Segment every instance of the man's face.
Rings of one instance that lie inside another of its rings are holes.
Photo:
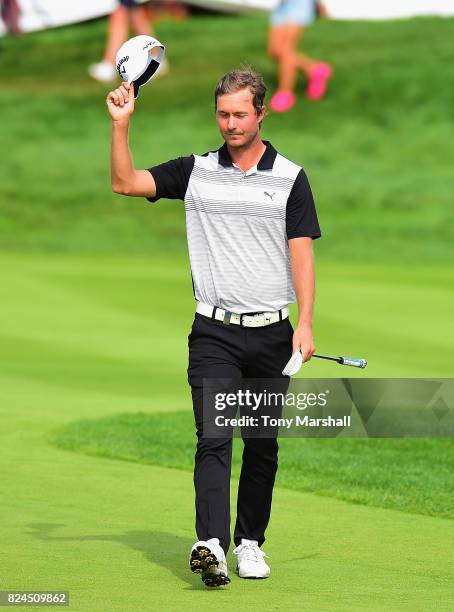
[[[216,118],[220,132],[227,144],[231,147],[244,147],[251,143],[255,138],[259,131],[259,123],[264,118],[265,112],[264,108],[258,116],[253,105],[253,97],[249,88],[245,88],[235,93],[220,95],[217,99]]]

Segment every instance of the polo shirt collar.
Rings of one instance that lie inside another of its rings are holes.
[[[272,169],[277,155],[277,152],[269,141],[261,141],[266,145],[266,149],[262,156],[257,165],[257,170],[268,170]],[[219,163],[224,167],[234,166],[229,153],[228,148],[225,142],[218,151],[218,155]]]

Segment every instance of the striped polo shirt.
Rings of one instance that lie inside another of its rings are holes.
[[[303,236],[315,239],[321,235],[312,193],[304,169],[279,154],[269,142],[265,141],[266,149],[260,161],[246,172],[233,163],[226,144],[218,150],[199,155],[183,156],[148,169],[156,183],[156,196],[147,200],[154,203],[161,198],[184,200],[188,247],[195,300],[236,313],[266,312],[278,310],[296,301],[292,278],[288,240]]]

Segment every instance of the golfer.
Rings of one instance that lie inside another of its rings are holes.
[[[226,557],[230,544],[230,481],[232,437],[204,437],[202,408],[203,379],[282,378],[282,371],[293,352],[299,350],[304,360],[309,360],[315,350],[312,331],[312,320],[315,285],[312,240],[321,236],[311,190],[304,169],[276,151],[272,144],[261,139],[260,131],[266,112],[264,101],[266,88],[261,76],[248,69],[233,71],[220,78],[215,90],[215,116],[224,144],[216,151],[177,158],[145,170],[135,170],[128,145],[128,126],[134,110],[132,88],[127,82],[107,95],[107,105],[112,121],[111,180],[113,191],[123,195],[145,197],[152,203],[162,198],[184,200],[189,254],[196,310],[188,341],[189,351],[188,381],[191,387],[197,438],[194,475],[197,540],[189,554],[190,569],[200,575],[207,586],[220,586],[229,582]],[[271,572],[262,549],[270,516],[273,489],[277,468],[278,446],[276,437],[260,438],[243,438],[244,445],[234,536],[237,574],[243,578],[267,578]],[[288,305],[296,300],[298,304],[298,321],[295,331],[290,323]]]

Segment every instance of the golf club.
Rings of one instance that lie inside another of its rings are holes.
[[[367,360],[362,358],[338,357],[334,357],[322,355],[314,354],[313,353],[312,357],[329,360],[334,361],[342,365],[350,366],[354,367],[365,368],[367,365]]]
[[[365,368],[367,364],[366,360],[361,358],[339,357],[335,357],[313,354],[312,357],[334,361],[340,364],[354,367]],[[303,364],[303,359],[300,351],[295,351],[292,355],[289,361],[285,367],[282,373],[287,376],[291,376],[297,373]]]

